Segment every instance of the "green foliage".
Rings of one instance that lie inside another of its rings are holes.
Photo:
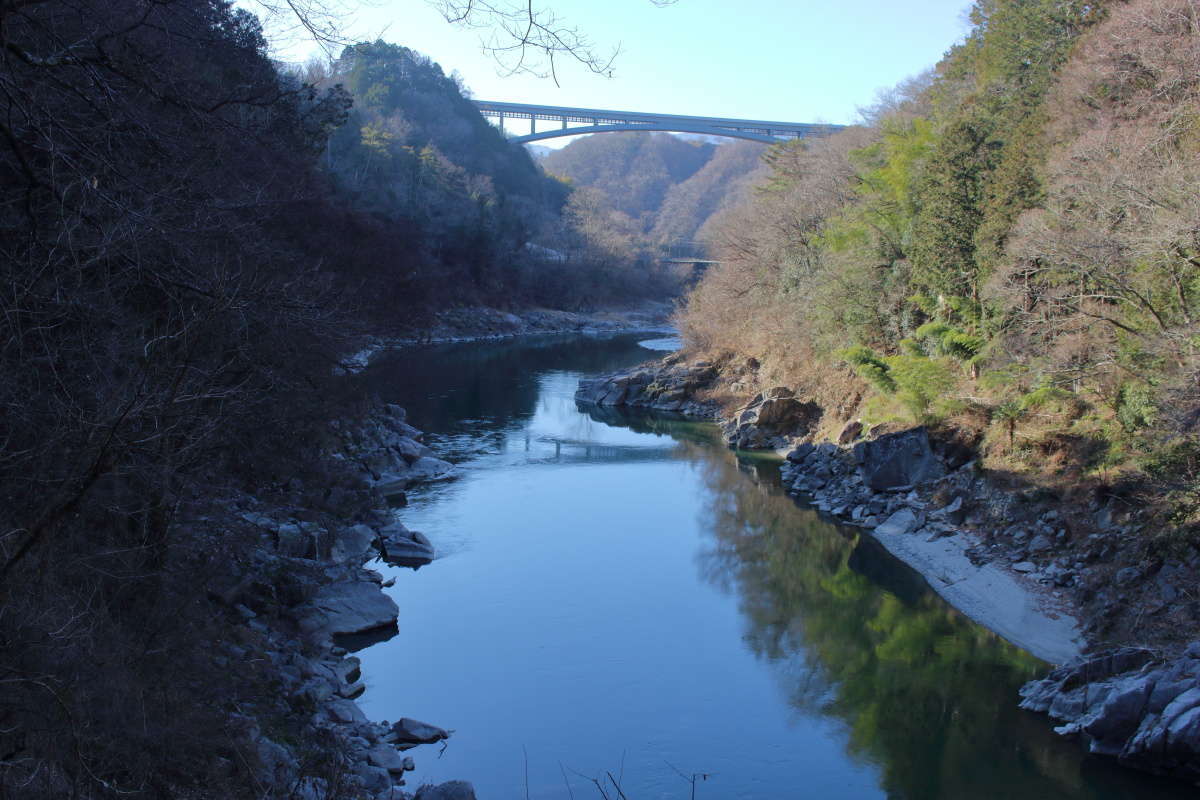
[[[321,79],[328,85],[344,85],[356,102],[347,124],[333,133],[324,160],[348,202],[406,239],[395,266],[409,297],[433,306],[466,302],[538,304],[577,309],[599,302],[619,302],[646,296],[668,296],[675,290],[674,277],[649,259],[630,235],[628,220],[581,197],[567,204],[575,188],[541,170],[522,146],[513,143],[480,115],[455,78],[446,76],[439,65],[409,48],[377,40],[346,47]],[[714,148],[664,137],[682,153],[708,153]]]
[[[378,122],[371,122],[361,128],[361,145],[376,156],[386,159],[391,159],[390,147],[396,137]]]
[[[1022,418],[1028,409],[1018,400],[1011,400],[1000,404],[994,408],[992,414],[995,419],[1001,420],[1011,424]]]
[[[1053,403],[1060,403],[1073,400],[1073,396],[1065,390],[1051,384],[1045,384],[1019,397],[1019,402],[1022,409],[1029,410],[1035,410],[1045,408]]]
[[[919,356],[903,355],[887,358],[889,373],[895,384],[897,397],[911,413],[915,421],[924,422],[931,420],[931,408],[936,401],[953,387],[955,382],[953,374],[939,361]]]
[[[1137,382],[1127,382],[1122,384],[1117,393],[1116,410],[1117,419],[1126,432],[1132,433],[1142,428],[1149,427],[1155,420],[1157,405],[1154,390],[1149,384]]]
[[[1028,416],[1030,412],[1047,407],[1054,403],[1059,403],[1073,399],[1070,393],[1049,384],[1045,384],[1032,391],[1007,400],[992,408],[992,419],[1004,423],[1006,428],[1010,447],[1014,444],[1017,423]]]
[[[916,294],[907,298],[908,302],[916,307],[928,317],[936,317],[939,313],[940,307],[937,299],[924,294]]]
[[[916,194],[930,150],[935,146],[937,139],[930,121],[918,118],[903,122],[892,120],[883,123],[878,142],[851,153],[851,160],[857,169],[859,202],[849,211],[842,223],[849,229],[841,234],[843,240],[856,234],[870,241],[878,256],[892,262],[907,258],[913,243],[913,223],[917,213]]]
[[[980,203],[984,190],[983,183],[994,164],[995,150],[988,146],[986,132],[974,119],[953,120],[943,129],[932,152],[917,195],[919,211],[914,222],[912,256],[914,284],[922,290],[937,294],[978,296],[978,272],[974,254],[974,235],[982,220]]]
[[[971,362],[980,355],[985,344],[982,338],[961,331],[943,322],[933,321],[920,326],[915,333],[918,338],[932,340],[938,354],[952,357],[963,362]]]
[[[909,412],[915,421],[924,422],[931,419],[931,410],[935,402],[954,386],[954,376],[941,362],[925,357],[920,351],[919,345],[911,340],[904,340],[909,344],[905,354],[882,358],[869,348],[860,345],[848,348],[840,353],[841,358],[853,367],[856,373],[883,394],[894,395]]]
[[[864,346],[859,345],[844,350],[840,355],[843,360],[850,364],[857,374],[881,392],[887,394],[892,394],[896,392],[897,386],[888,364],[872,350]]]
[[[970,14],[975,27],[964,45],[955,49],[941,66],[941,83],[933,91],[939,99],[939,134],[918,194],[919,211],[914,234],[914,283],[924,290],[979,299],[982,285],[1003,255],[1005,239],[1020,213],[1039,204],[1044,193],[1038,176],[1047,151],[1040,141],[1046,117],[1040,103],[1079,35],[1102,17],[1097,4],[1051,0],[978,0]]]

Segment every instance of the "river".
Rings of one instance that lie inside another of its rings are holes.
[[[373,719],[416,718],[455,730],[446,747],[419,747],[409,786],[460,778],[472,780],[482,800],[619,797],[614,780],[630,800],[658,798],[1037,798],[1193,798],[1191,789],[1125,770],[1053,734],[1046,718],[1017,710],[1017,688],[1047,666],[955,612],[926,587],[923,580],[856,529],[836,525],[783,494],[776,458],[729,452],[712,425],[577,409],[572,397],[580,377],[639,363],[672,343],[652,334],[604,337],[553,337],[415,348],[391,353],[374,362],[364,377],[384,400],[401,404],[438,454],[461,465],[461,478],[414,491],[398,518],[434,541],[439,558],[419,571],[381,568],[397,579],[390,591],[400,608],[399,636],[359,652],[368,689],[359,702]]]

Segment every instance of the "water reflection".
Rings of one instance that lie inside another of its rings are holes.
[[[780,489],[777,467],[761,464],[751,467],[708,447],[693,447],[710,494],[704,519],[710,545],[699,558],[705,579],[737,596],[746,624],[745,644],[775,669],[791,706],[803,713],[819,712],[845,720],[849,729],[848,753],[882,766],[882,788],[892,798],[1064,797],[1183,797],[1183,787],[1153,780],[1084,756],[1076,744],[1053,736],[1045,719],[1016,709],[1017,688],[1047,666],[956,612],[927,587],[919,575],[889,556],[875,540],[823,519],[815,510],[798,508]]]
[[[403,405],[422,428],[440,435],[465,430],[475,434],[501,431],[517,420],[530,416],[539,403],[540,378],[550,372],[599,373],[638,363],[656,355],[655,339],[646,335],[621,334],[586,336],[546,336],[479,343],[452,343],[406,348],[388,352],[374,360],[361,379],[386,401]]]
[[[362,702],[376,719],[410,715],[458,730],[444,754],[416,751],[418,770],[411,783],[469,777],[487,798],[597,796],[593,786],[561,771],[560,764],[592,776],[622,770],[622,787],[632,800],[690,796],[674,769],[715,773],[696,793],[699,798],[1161,798],[1189,796],[1184,790],[1086,758],[1075,744],[1054,737],[1043,719],[1015,709],[1016,687],[1042,665],[951,610],[915,575],[853,529],[835,526],[783,494],[774,460],[737,458],[722,446],[715,427],[679,419],[576,407],[572,395],[579,376],[635,363],[650,355],[634,336],[597,339],[547,339],[405,350],[375,365],[363,377],[384,399],[404,405],[438,451],[463,463],[462,479],[414,491],[400,517],[432,538],[442,558],[416,574],[381,567],[399,579],[392,591],[401,609],[400,636],[360,652],[370,687]]]

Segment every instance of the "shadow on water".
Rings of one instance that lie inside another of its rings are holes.
[[[1108,760],[1086,755],[1081,744],[1055,736],[1047,719],[1017,709],[1018,688],[1049,666],[958,613],[933,592],[919,574],[890,555],[879,543],[856,528],[839,525],[788,497],[780,483],[779,461],[725,451],[714,426],[634,411],[584,407],[591,418],[645,432],[667,433],[680,441],[686,458],[701,466],[709,500],[700,517],[709,541],[698,560],[705,581],[738,598],[748,648],[774,669],[792,706],[799,712],[841,719],[849,729],[848,755],[880,766],[882,788],[890,798],[1179,798],[1195,796],[1189,787],[1127,770]]]

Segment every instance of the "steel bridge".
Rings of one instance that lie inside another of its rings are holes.
[[[529,134],[514,136],[513,141],[523,143],[558,137],[593,133],[627,131],[666,131],[738,138],[767,143],[788,139],[827,135],[845,127],[841,125],[785,122],[660,114],[473,100],[482,115],[497,120],[502,131],[506,119],[529,120]],[[552,129],[538,132],[537,121],[559,123]]]

